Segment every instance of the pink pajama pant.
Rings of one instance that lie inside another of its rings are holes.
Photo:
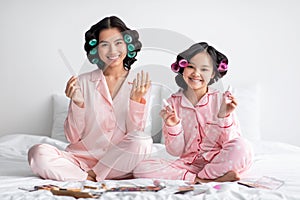
[[[46,144],[37,144],[30,148],[28,154],[28,162],[33,172],[43,178],[62,181],[72,180],[81,181],[86,180],[88,175],[87,171],[91,170],[95,171],[97,182],[106,179],[118,179],[125,178],[131,175],[132,177],[132,171],[143,159],[148,158],[151,153],[152,142],[152,138],[142,133],[127,134],[121,142],[111,147],[99,161],[92,157],[85,156],[80,157],[67,151],[62,151],[53,146]]]
[[[190,164],[183,159],[172,160],[174,161],[163,159],[151,159],[142,161],[134,170],[134,177],[139,178],[155,178],[162,179],[183,180],[187,180],[193,182],[197,176],[202,179],[215,179],[222,176],[229,171],[235,171],[241,174],[245,171],[251,166],[252,162],[252,150],[249,144],[244,140],[242,138],[238,138],[230,141],[224,145],[220,152],[209,161],[206,160],[200,155]]]

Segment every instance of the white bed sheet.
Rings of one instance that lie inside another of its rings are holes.
[[[228,187],[218,190],[212,188],[219,183],[210,183],[196,186],[196,191],[183,194],[173,194],[176,189],[179,185],[186,185],[184,181],[175,181],[159,180],[166,184],[166,188],[158,192],[125,192],[121,193],[113,192],[103,194],[99,199],[139,199],[143,200],[150,199],[245,199],[269,199],[273,200],[280,199],[300,199],[300,148],[295,146],[276,142],[256,141],[252,143],[255,153],[255,160],[252,169],[242,177],[242,180],[255,180],[263,176],[270,176],[284,181],[284,185],[276,190],[257,189],[249,188],[239,185],[236,182],[232,183],[222,183]],[[79,187],[85,184],[96,184],[91,182],[61,182],[49,180],[44,180],[34,175],[31,171],[27,163],[27,151],[33,144],[42,143],[46,143],[51,144],[63,149],[67,144],[44,136],[37,136],[21,134],[15,134],[0,137],[0,200],[43,199],[54,199],[71,200],[76,198],[64,196],[54,196],[50,191],[40,191],[28,192],[18,188],[32,188],[36,185],[53,184],[63,187]],[[143,186],[154,184],[152,179],[133,179],[132,180],[114,181],[105,181],[106,185],[115,184],[124,185],[133,184]],[[153,153],[157,156],[167,157],[172,158],[164,150],[163,144],[154,144]]]

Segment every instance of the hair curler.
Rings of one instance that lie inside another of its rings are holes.
[[[137,53],[135,51],[131,51],[127,53],[127,55],[130,59],[131,58],[135,57]]]
[[[92,55],[95,55],[97,53],[97,49],[96,48],[92,48],[94,49],[90,50],[90,52],[88,52]]]
[[[90,47],[91,46],[95,46],[97,44],[97,40],[95,39],[91,39],[89,42]]]
[[[133,40],[132,36],[128,34],[126,34],[123,36],[125,43],[131,43]]]
[[[177,63],[173,63],[171,66],[172,71],[176,73],[179,72],[180,68],[178,64]]]
[[[187,67],[188,65],[188,61],[185,59],[181,59],[178,63],[179,66],[183,68]]]
[[[228,66],[226,62],[223,60],[222,60],[218,67],[218,71],[220,72],[224,72],[228,70]]]
[[[93,58],[92,61],[93,64],[97,64],[99,61],[99,59],[97,58]]]
[[[134,51],[135,50],[135,46],[132,44],[128,44],[127,49],[130,51]]]

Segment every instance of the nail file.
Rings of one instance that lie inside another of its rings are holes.
[[[70,75],[74,76],[78,76],[77,75],[72,67],[66,58],[62,50],[60,49],[58,49],[58,52],[62,59],[70,74]]]

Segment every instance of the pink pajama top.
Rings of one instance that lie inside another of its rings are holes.
[[[64,125],[66,137],[70,143],[67,147],[66,151],[70,152],[78,158],[98,160],[103,157],[110,145],[113,145],[119,143],[127,133],[133,133],[144,130],[145,124],[147,103],[143,104],[130,100],[131,85],[128,81],[132,81],[130,72],[114,99],[112,99],[104,76],[102,70],[98,69],[91,72],[80,75],[78,79],[84,99],[84,108],[79,107],[71,101],[69,107],[68,115]]]
[[[186,164],[190,164],[201,155],[205,160],[210,161],[215,155],[219,153],[225,143],[230,140],[240,137],[240,128],[234,112],[225,118],[218,118],[217,116],[221,104],[222,94],[218,91],[209,87],[208,91],[194,107],[181,90],[171,96],[168,100],[169,104],[175,109],[180,120],[178,124],[172,127],[164,125],[163,130],[167,152],[174,156],[179,156]]]

